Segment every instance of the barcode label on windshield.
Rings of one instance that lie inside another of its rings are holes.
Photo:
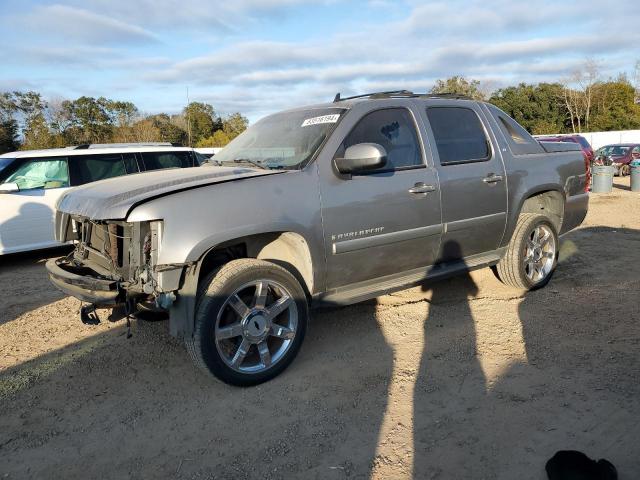
[[[333,114],[331,115],[327,115],[310,118],[303,121],[301,127],[303,127],[320,124],[331,123],[335,123],[338,121],[340,114]]]

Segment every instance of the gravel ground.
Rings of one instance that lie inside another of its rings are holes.
[[[307,339],[296,361],[282,376],[266,384],[246,389],[228,387],[192,367],[182,344],[169,336],[167,322],[134,322],[129,340],[122,322],[86,327],[78,320],[78,300],[63,297],[48,284],[43,265],[46,258],[60,255],[59,250],[0,258],[0,479],[29,478],[242,479],[246,478],[363,479],[417,478],[424,479],[544,479],[544,463],[558,449],[579,449],[596,458],[606,457],[618,467],[621,480],[638,478],[640,471],[640,274],[640,194],[629,192],[629,179],[617,179],[613,194],[592,195],[589,215],[581,228],[562,238],[560,266],[549,286],[527,295],[501,285],[488,269],[426,287],[410,289],[351,307],[315,312]]]

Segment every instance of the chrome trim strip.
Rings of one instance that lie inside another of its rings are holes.
[[[351,239],[333,243],[332,254],[340,254],[367,248],[376,247],[399,242],[409,240],[441,234],[443,230],[443,224],[437,224],[428,226],[376,235],[362,238]]]
[[[459,220],[451,222],[446,222],[446,232],[452,232],[472,228],[480,224],[491,221],[495,220],[504,219],[506,222],[506,212],[501,212],[499,213],[491,214],[482,216]]]

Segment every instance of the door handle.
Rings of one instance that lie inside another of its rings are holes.
[[[501,175],[497,175],[493,173],[490,173],[487,177],[483,178],[483,182],[489,184],[495,183],[499,182],[503,180],[503,178]]]
[[[417,182],[413,187],[408,190],[409,193],[416,194],[426,194],[430,192],[434,192],[436,190],[434,186],[432,185],[426,185],[426,184],[422,182]]]

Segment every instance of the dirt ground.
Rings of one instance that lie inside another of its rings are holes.
[[[90,327],[80,324],[77,300],[63,297],[48,284],[43,265],[45,258],[61,254],[57,251],[0,258],[0,479],[34,478],[235,479],[253,478],[356,479],[544,479],[544,462],[560,449],[579,449],[596,458],[606,457],[618,467],[621,480],[640,477],[640,194],[629,192],[629,179],[617,180],[613,194],[592,195],[589,215],[581,228],[563,237],[559,268],[547,288],[527,294],[502,286],[488,269],[426,287],[407,290],[352,307],[316,312],[300,356],[282,376],[264,385],[244,389],[227,386],[193,368],[181,343],[169,337],[167,322],[133,322],[133,337],[127,340],[123,322]]]

